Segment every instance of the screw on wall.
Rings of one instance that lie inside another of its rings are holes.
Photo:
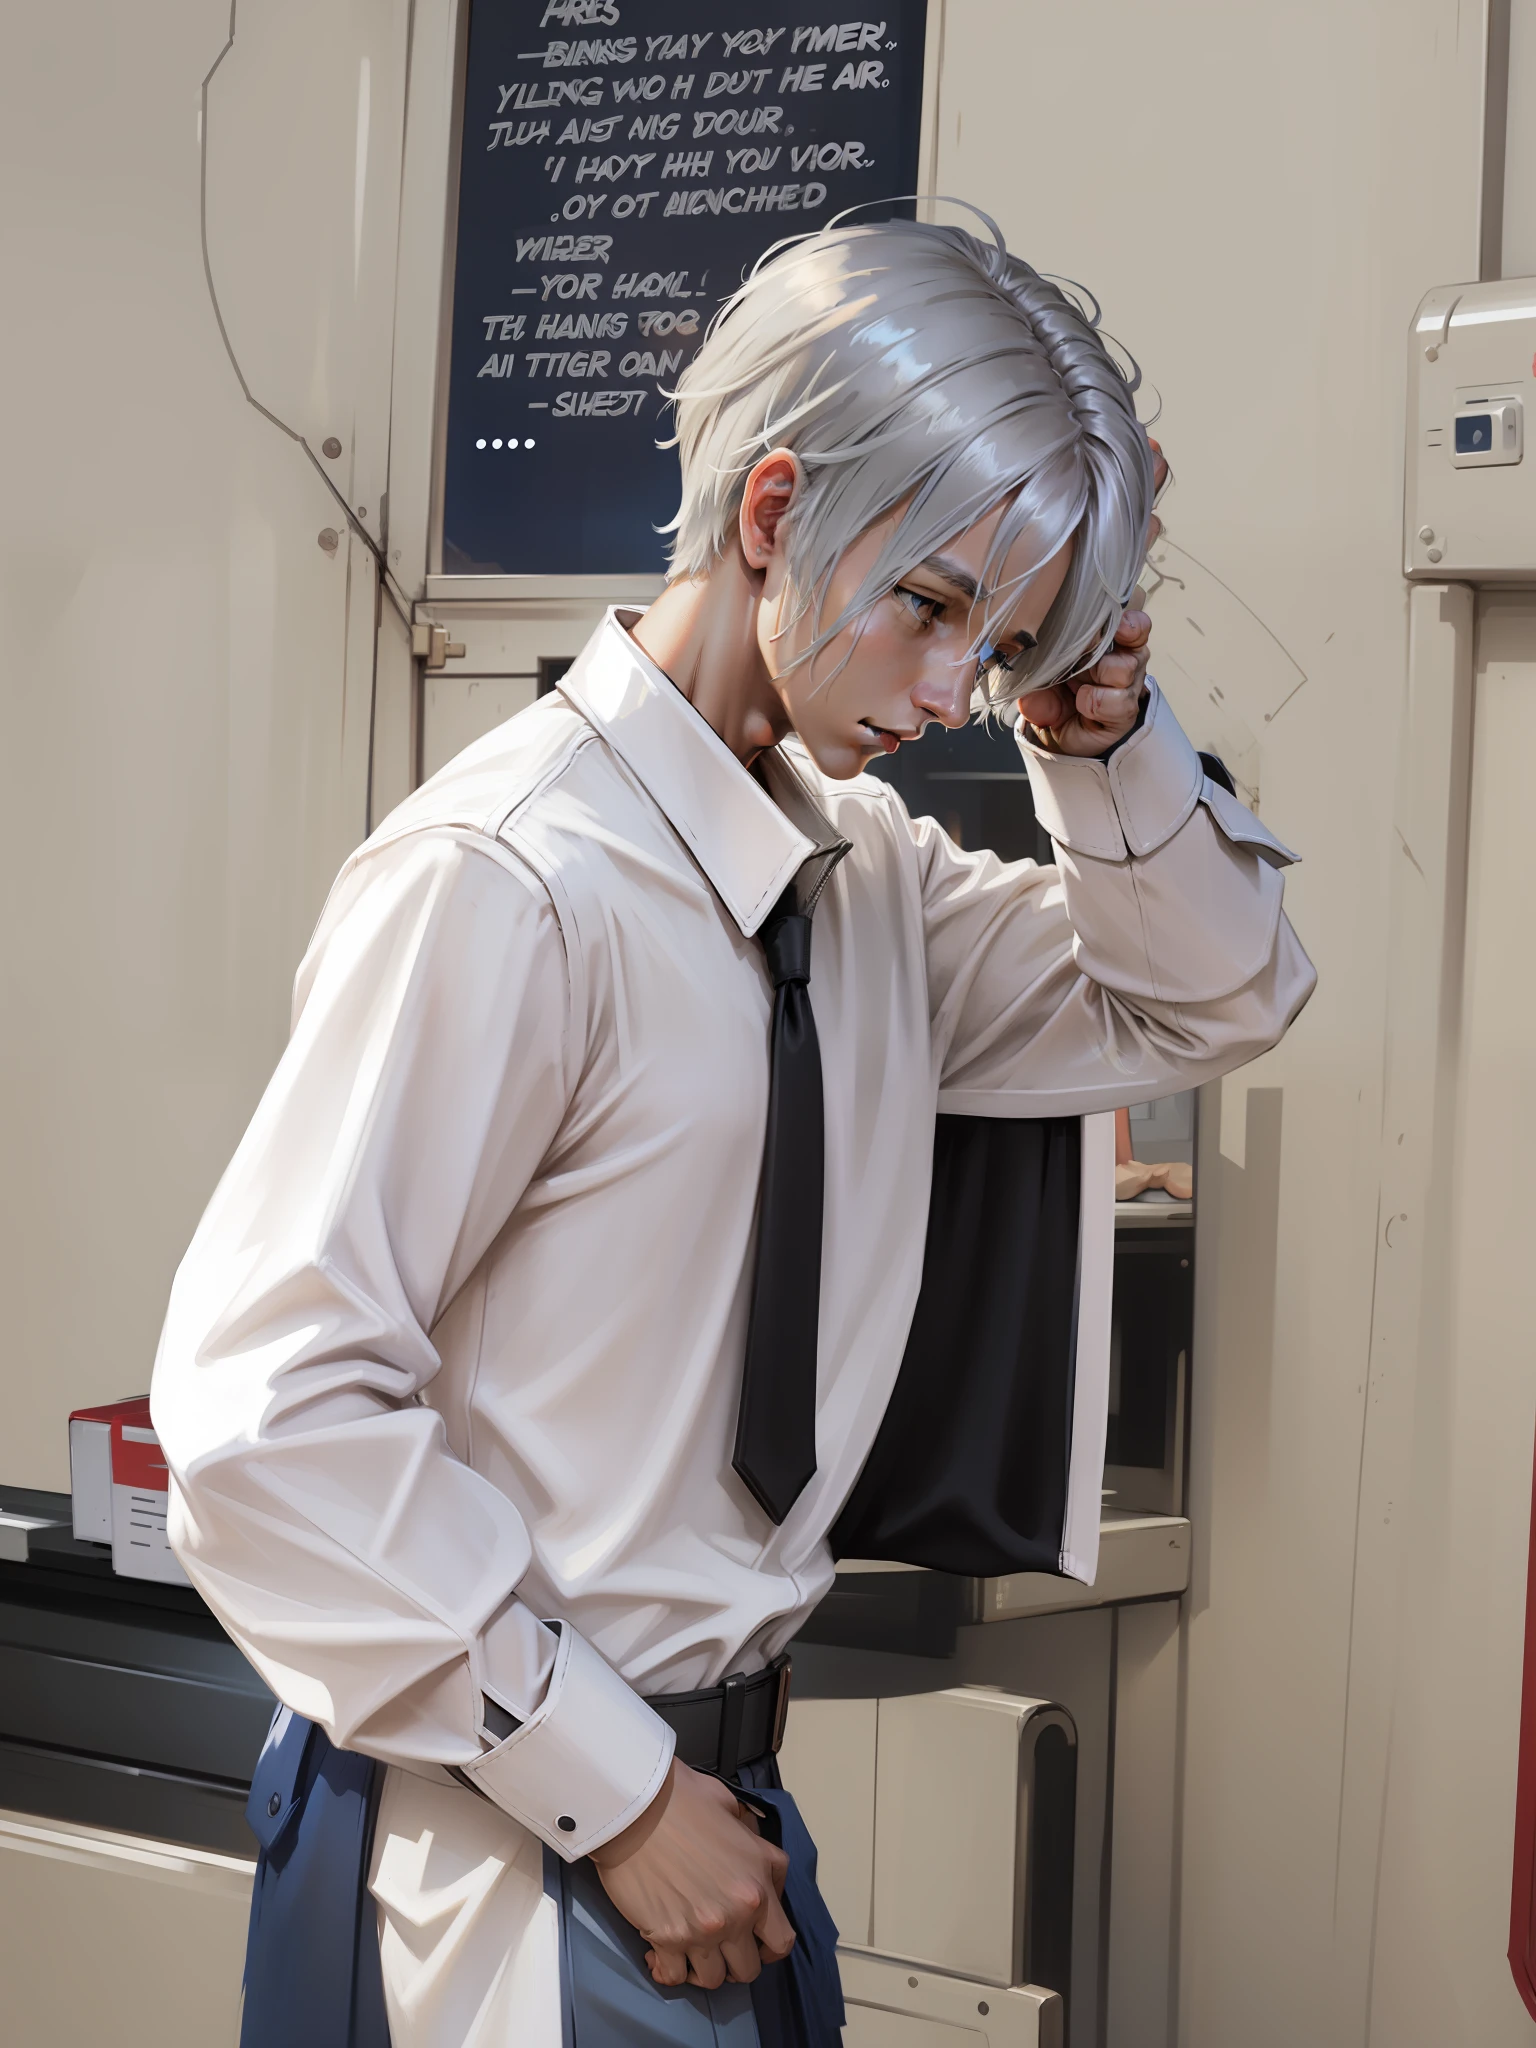
[[[334,556],[338,550],[340,537],[337,530],[331,527],[325,527],[320,530],[317,537],[320,548],[329,555]]]
[[[338,459],[342,452],[342,443],[338,438],[331,436],[325,439],[322,444],[322,452],[325,457],[332,460]]]

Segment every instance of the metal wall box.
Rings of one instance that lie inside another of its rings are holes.
[[[1437,287],[1426,295],[1415,314],[1409,345],[1403,572],[1410,578],[1435,581],[1536,582],[1536,456],[1526,459],[1523,421],[1536,376],[1536,278]]]
[[[899,1697],[795,1700],[780,1764],[820,1849],[822,1889],[839,1927],[841,1953],[864,1952],[1001,1990],[1028,1984],[1066,1996],[1070,1978],[1077,1751],[1076,1724],[1060,1705],[975,1686]]]
[[[904,1963],[877,1956],[844,1951],[838,1957],[847,2015],[842,2037],[845,2048],[943,2048],[1064,2048],[1064,2007],[1058,1994],[1035,1985],[998,1989],[933,1972],[915,1973]]]

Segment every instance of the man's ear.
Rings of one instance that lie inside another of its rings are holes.
[[[743,490],[738,525],[740,544],[749,569],[764,571],[778,546],[782,521],[804,487],[804,474],[797,456],[787,448],[776,449],[760,459],[749,474]]]

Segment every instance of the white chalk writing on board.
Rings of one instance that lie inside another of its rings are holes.
[[[913,191],[926,0],[888,0],[882,15],[833,15],[813,0],[766,0],[723,25],[717,0],[471,0],[444,515],[444,563],[536,569],[646,566],[657,560],[676,459],[656,453],[668,396],[723,300],[760,253],[848,208],[899,199]],[[535,457],[510,478],[508,451]]]

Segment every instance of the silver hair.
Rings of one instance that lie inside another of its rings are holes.
[[[1099,308],[1086,293],[1064,289],[1009,252],[994,224],[990,243],[958,227],[905,221],[828,227],[770,250],[719,312],[673,394],[683,483],[668,574],[702,575],[734,535],[746,476],[766,452],[787,446],[801,463],[804,484],[784,527],[795,620],[814,609],[815,639],[800,659],[809,659],[927,557],[1006,500],[988,555],[977,649],[1002,632],[1025,578],[999,587],[1002,564],[1021,533],[1032,531],[1032,574],[1076,534],[1072,564],[1032,651],[1017,658],[997,694],[1011,697],[1092,664],[1109,646],[1143,564],[1154,491],[1152,452],[1133,400],[1141,378],[1133,361],[1122,367],[1099,330]],[[898,506],[906,507],[854,597],[834,621],[822,621],[829,581],[847,545]]]

